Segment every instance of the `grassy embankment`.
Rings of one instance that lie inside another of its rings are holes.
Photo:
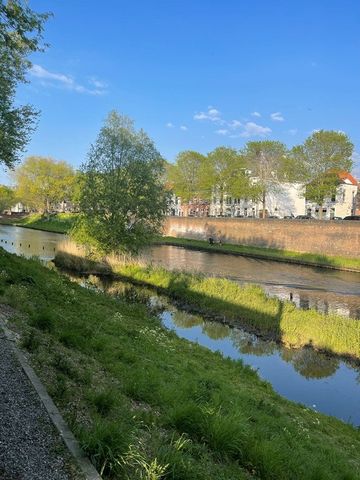
[[[19,332],[21,345],[28,351],[31,361],[86,451],[106,478],[199,480],[262,479],[284,480],[293,479],[355,480],[360,478],[360,432],[350,426],[282,398],[250,368],[177,337],[174,332],[165,330],[158,319],[150,314],[144,305],[131,303],[80,287],[61,275],[42,266],[37,261],[20,258],[0,250],[0,278],[1,302],[11,305],[20,313],[11,320],[11,326]],[[210,299],[209,292],[198,292],[196,298]],[[188,283],[188,276],[180,280]]]
[[[0,220],[0,224],[9,224],[33,229],[42,230],[48,231],[56,233],[67,233],[72,227],[76,219],[76,214],[66,213],[60,213],[52,215],[48,217],[41,214],[30,214],[25,216],[21,218],[15,217],[5,217],[3,216]]]
[[[354,258],[306,253],[294,252],[285,250],[270,248],[230,244],[225,244],[221,245],[217,244],[211,245],[206,241],[181,238],[171,237],[159,237],[155,242],[161,244],[177,246],[213,252],[240,255],[271,260],[287,262],[292,263],[296,263],[341,269],[347,269],[360,272],[360,258]]]
[[[57,265],[76,271],[86,273],[108,273],[120,276],[130,281],[141,283],[158,289],[162,292],[190,306],[193,310],[207,314],[220,316],[230,323],[283,343],[288,346],[298,347],[307,345],[336,354],[347,356],[360,360],[360,321],[351,319],[334,314],[324,314],[314,310],[304,310],[296,308],[293,303],[267,296],[261,287],[252,285],[241,286],[234,282],[226,279],[166,270],[161,267],[156,267],[135,262],[123,264],[110,256],[105,262],[99,264],[86,258],[85,250],[76,246],[71,242],[63,242],[57,252],[55,261]]]

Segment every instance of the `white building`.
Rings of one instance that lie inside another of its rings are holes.
[[[325,199],[323,205],[318,205],[312,202],[306,202],[306,213],[316,218],[327,219],[331,219],[335,217],[344,218],[345,216],[354,215],[356,211],[356,200],[358,189],[358,182],[350,173],[343,171],[337,173],[339,180],[339,184],[336,190],[336,194],[333,197]]]
[[[175,195],[176,194],[172,194],[168,197],[167,202],[167,215],[172,216],[181,216],[182,214],[182,209],[181,198]]]
[[[305,190],[303,185],[298,183],[282,183],[274,191],[267,194],[265,199],[266,207],[266,216],[269,216],[282,218],[287,216],[292,217],[305,214]],[[251,200],[232,197],[228,195],[224,195],[222,200],[215,189],[210,206],[210,216],[219,217],[217,216],[234,217],[257,217],[261,216],[263,206],[261,202],[255,202]]]

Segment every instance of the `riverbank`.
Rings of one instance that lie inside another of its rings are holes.
[[[54,271],[45,268],[38,262],[17,257],[0,250],[0,278],[1,300],[20,312],[11,322],[37,371],[84,448],[105,477],[139,479],[145,470],[153,472],[153,478],[176,479],[218,480],[262,478],[276,480],[325,478],[331,480],[360,478],[360,460],[356,454],[360,448],[360,432],[350,426],[286,400],[275,393],[268,383],[261,381],[256,373],[239,362],[232,361],[197,345],[178,338],[174,333],[163,328],[158,318],[151,315],[144,305],[131,303],[80,287]]]
[[[211,245],[206,241],[172,237],[160,237],[156,239],[155,243],[161,245],[166,245],[177,246],[202,251],[244,256],[255,258],[309,266],[313,266],[347,271],[360,272],[360,258],[352,258],[295,252],[271,248],[266,248],[242,245],[228,244],[223,244],[215,243]]]
[[[315,310],[303,310],[295,307],[294,303],[267,296],[261,287],[254,285],[241,286],[234,282],[226,279],[166,270],[166,269],[136,262],[123,263],[111,257],[101,262],[86,257],[86,252],[68,241],[58,248],[55,259],[55,265],[77,272],[109,275],[155,288],[159,291],[175,299],[193,311],[205,314],[255,333],[264,338],[271,339],[291,347],[302,347],[307,346],[360,361],[360,324],[358,320],[340,316],[335,314],[324,314]]]
[[[319,267],[354,272],[360,272],[360,259],[336,256],[294,252],[280,249],[231,244],[223,244],[215,243],[211,245],[206,241],[174,237],[170,237],[162,236],[155,239],[153,243],[157,245],[168,245],[182,247],[195,250],[243,256],[254,258],[302,265]],[[0,217],[0,224],[20,226],[21,227],[45,231],[65,234],[69,233],[76,220],[77,214],[67,213],[60,213],[45,217],[40,214],[33,214],[27,215],[22,218],[7,216]]]
[[[76,214],[64,213],[57,213],[59,214],[54,214],[47,217],[40,214],[31,214],[18,218],[20,217],[2,216],[0,219],[0,224],[9,225],[13,225],[32,229],[65,234],[70,231],[76,220]]]

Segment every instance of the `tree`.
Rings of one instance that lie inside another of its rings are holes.
[[[217,194],[220,196],[221,214],[223,214],[224,196],[228,195],[246,199],[250,193],[250,186],[249,177],[246,168],[246,163],[244,157],[233,148],[225,147],[219,147],[208,154],[206,165],[203,172],[203,182],[206,190],[211,191],[215,189]]]
[[[252,174],[256,179],[251,190],[251,197],[262,203],[262,218],[266,217],[266,195],[281,190],[281,181],[287,180],[286,174],[289,167],[287,156],[287,149],[281,142],[265,140],[259,141],[248,142],[243,151],[248,167]]]
[[[184,151],[179,153],[174,164],[170,165],[168,168],[168,178],[175,194],[181,197],[182,201],[187,202],[195,198],[207,199],[211,197],[211,189],[204,189],[203,177],[206,160],[206,156],[194,151]]]
[[[75,239],[94,247],[97,251],[105,253],[118,252],[136,252],[150,240],[154,234],[159,233],[166,207],[163,179],[164,162],[151,140],[142,130],[135,131],[132,120],[113,111],[109,115],[101,129],[95,144],[90,149],[87,162],[80,168],[83,175],[79,201],[80,214],[72,234]]]
[[[340,171],[351,171],[353,164],[352,156],[354,147],[349,138],[345,133],[341,132],[320,130],[311,134],[305,141],[303,145],[296,146],[292,149],[291,154],[300,178],[307,184],[306,193],[306,198],[320,206],[323,204],[325,198],[330,197],[335,194],[339,179],[337,173]]]
[[[31,105],[15,106],[15,98],[17,83],[26,81],[24,76],[31,65],[28,59],[29,54],[42,50],[41,42],[44,24],[49,15],[48,13],[40,14],[33,12],[22,0],[0,0],[0,134],[0,162],[11,168],[19,159],[19,154],[23,151],[33,129],[37,113]]]
[[[64,200],[71,199],[73,194],[75,174],[72,167],[64,161],[56,161],[50,158],[33,156],[27,158],[24,163],[15,170],[14,174],[17,196],[21,202],[29,207],[42,212],[50,212],[54,206]]]
[[[15,201],[15,193],[13,189],[9,187],[2,185],[0,185],[0,213],[14,205]]]

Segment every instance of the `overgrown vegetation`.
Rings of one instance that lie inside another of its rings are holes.
[[[75,249],[70,242],[59,247],[55,260],[57,265],[79,272],[117,274],[131,281],[139,282],[154,287],[176,299],[190,305],[193,310],[219,316],[235,325],[244,327],[261,335],[280,341],[286,345],[298,347],[307,345],[341,355],[345,355],[360,359],[360,321],[334,314],[324,314],[313,309],[309,310],[297,309],[293,303],[267,296],[261,287],[254,285],[241,286],[231,280],[175,271],[169,271],[163,268],[132,261],[122,261],[113,257],[97,263],[93,258],[87,264],[86,251],[80,247]]]
[[[339,421],[283,399],[250,368],[177,337],[174,333],[162,328],[159,319],[149,314],[145,306],[82,288],[56,272],[47,269],[34,260],[25,260],[0,250],[0,277],[1,301],[14,307],[19,312],[11,326],[19,331],[24,348],[28,348],[31,361],[76,434],[85,450],[105,478],[221,480],[258,478],[279,480],[298,479],[354,480],[360,478],[360,431]]]
[[[206,241],[172,237],[158,237],[156,243],[161,244],[178,246],[220,253],[236,254],[246,256],[258,258],[262,258],[271,260],[312,265],[357,271],[360,271],[360,258],[351,258],[339,256],[324,255],[309,253],[303,253],[264,247],[258,247],[245,245],[225,244],[220,245],[218,244],[211,245]]]

